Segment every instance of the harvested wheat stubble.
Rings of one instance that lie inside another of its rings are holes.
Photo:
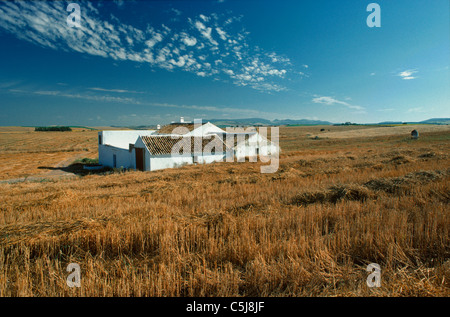
[[[435,171],[421,171],[410,173],[401,177],[387,178],[380,178],[371,180],[364,184],[364,186],[372,190],[379,191],[383,191],[389,193],[398,193],[406,189],[412,185],[417,184],[425,184],[442,178],[450,174],[448,170],[437,170]]]
[[[376,198],[376,194],[371,191],[383,191],[387,193],[398,193],[410,189],[411,185],[418,184],[423,184],[440,179],[450,174],[448,170],[438,170],[434,171],[420,171],[407,174],[401,177],[387,178],[381,178],[373,179],[361,185],[357,184],[342,184],[331,186],[327,190],[307,192],[294,195],[288,204],[301,205],[306,205],[316,203],[326,203],[328,202],[335,203],[342,200],[357,201],[363,201]]]
[[[396,156],[391,159],[382,161],[382,163],[389,164],[394,164],[399,165],[409,163],[414,161],[413,159],[407,156],[399,155],[400,156]]]
[[[323,191],[307,192],[296,195],[291,199],[290,204],[302,205],[306,205],[316,203],[335,203],[342,200],[359,201],[365,201],[373,196],[368,189],[360,185],[354,184],[347,184],[345,185],[341,184],[332,186],[328,189]]]
[[[63,221],[41,222],[23,225],[9,225],[0,228],[0,245],[4,247],[19,243],[24,241],[29,242],[35,241],[43,238],[64,235],[87,229],[91,229],[104,226],[108,222],[108,218],[99,218],[97,219],[81,219],[74,221]]]
[[[278,172],[273,174],[260,174],[260,163],[220,163],[145,173],[141,172],[112,173],[107,175],[94,175],[46,183],[26,182],[0,185],[0,296],[430,296],[450,296],[450,221],[448,207],[450,190],[448,166],[450,138],[443,134],[421,134],[421,139],[413,142],[403,136],[352,140],[308,140],[304,135],[310,128],[281,128],[280,132],[289,138],[281,138],[283,151]],[[377,262],[382,268],[382,287],[375,290],[366,287],[367,263]],[[82,287],[73,290],[66,286],[67,263],[79,263],[82,270]],[[403,164],[381,162],[400,156],[410,160]],[[403,189],[395,194],[389,193],[389,184]],[[387,186],[387,191],[377,188],[377,181]],[[418,157],[432,151],[436,156]],[[296,196],[302,206],[290,201]],[[6,241],[5,233],[15,240]],[[90,146],[97,148],[96,138]],[[332,131],[343,127],[330,127]]]

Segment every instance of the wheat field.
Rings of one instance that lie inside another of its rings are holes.
[[[357,138],[323,139],[314,140],[308,136],[320,133],[320,127],[280,127],[281,158],[278,172],[271,174],[260,174],[260,166],[265,163],[217,163],[151,172],[118,172],[80,177],[0,184],[0,296],[450,296],[450,137],[447,130],[422,133],[419,140],[412,140],[406,135],[364,137],[364,128]],[[1,137],[0,149],[8,155],[4,162],[35,150],[34,159],[43,157],[56,147],[62,155],[75,152],[96,156],[96,131],[45,134],[21,131],[6,132]],[[381,288],[369,288],[366,284],[368,263],[378,263],[381,268]],[[66,283],[68,263],[78,263],[81,269],[81,287],[69,288]],[[2,179],[21,174],[4,174],[9,168],[2,164]],[[334,132],[353,127],[326,127]]]
[[[0,181],[10,179],[28,177],[28,176],[45,174],[50,168],[55,166],[59,163],[70,159],[77,156],[90,158],[97,157],[97,133],[99,132],[80,128],[73,128],[73,132],[34,132],[34,128],[20,127],[0,127],[0,167],[1,165]]]

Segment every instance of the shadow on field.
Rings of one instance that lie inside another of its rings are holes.
[[[71,165],[63,167],[55,167],[39,166],[38,169],[43,169],[56,172],[53,174],[63,174],[67,173],[74,174],[79,176],[83,176],[95,174],[101,174],[108,173],[113,171],[113,169],[106,167],[96,170],[87,170],[83,168],[85,164],[79,163],[72,163]]]

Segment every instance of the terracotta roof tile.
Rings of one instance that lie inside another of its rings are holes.
[[[211,138],[203,137],[196,137],[170,136],[152,135],[150,136],[145,136],[141,137],[151,155],[164,155],[171,154],[173,149],[174,153],[180,154],[184,154],[184,150],[186,150],[187,154],[199,154],[205,152],[209,153],[218,152],[226,152],[226,146],[218,136],[211,136]]]
[[[170,124],[165,126],[158,130],[158,134],[184,134],[188,133],[193,130],[194,130],[194,124],[190,123],[178,123],[174,124]]]

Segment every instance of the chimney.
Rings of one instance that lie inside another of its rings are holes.
[[[184,123],[184,117],[180,117],[180,123]]]

